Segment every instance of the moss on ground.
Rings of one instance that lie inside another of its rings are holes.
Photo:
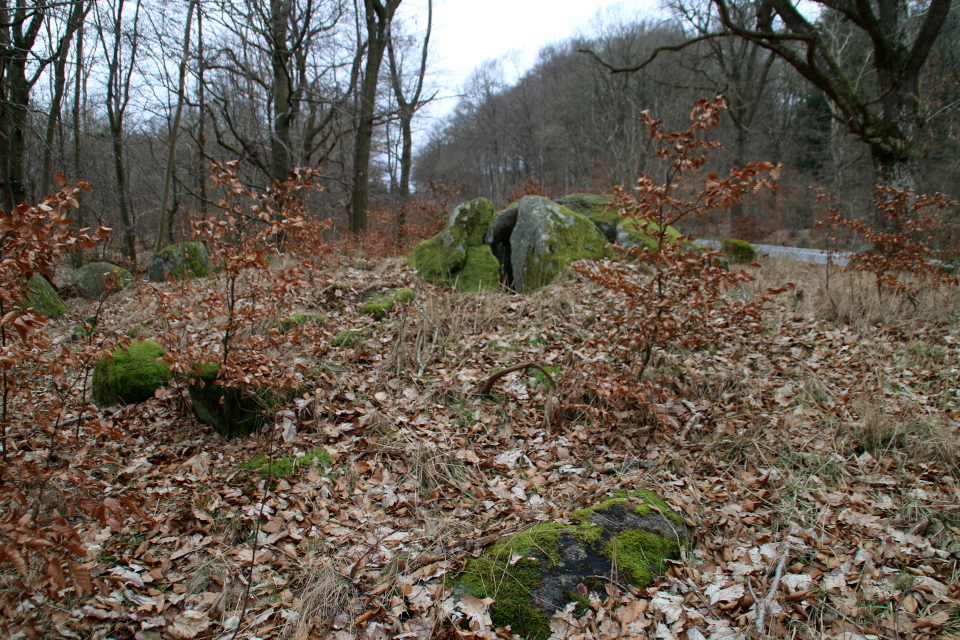
[[[158,387],[163,386],[169,377],[168,364],[160,359],[166,352],[159,344],[148,340],[132,343],[129,347],[112,352],[112,358],[106,356],[94,369],[92,384],[92,399],[98,406],[109,406],[121,402],[128,404],[141,402],[152,396]]]
[[[257,472],[264,478],[271,477],[278,480],[291,478],[302,470],[311,467],[321,469],[332,468],[334,461],[330,454],[322,447],[316,447],[300,458],[289,454],[282,454],[276,457],[271,464],[268,456],[262,453],[258,454],[249,460],[239,465],[242,470],[253,472]]]
[[[353,348],[365,338],[373,334],[373,327],[366,327],[366,328],[351,330],[345,330],[338,333],[331,342],[331,346],[335,348]]]
[[[289,316],[278,320],[274,325],[279,329],[281,333],[285,333],[296,327],[299,328],[307,325],[322,326],[326,321],[326,315],[315,313],[304,313]]]
[[[416,294],[414,290],[409,288],[400,288],[391,290],[374,295],[367,300],[361,309],[361,313],[365,315],[369,315],[376,319],[383,319],[398,303],[406,303],[411,301],[415,298]]]
[[[611,559],[615,558],[618,567],[628,574],[631,583],[639,588],[646,587],[652,580],[655,573],[662,573],[666,570],[665,560],[680,558],[680,546],[678,541],[644,531],[633,530],[627,531],[604,544],[605,555]]]
[[[727,238],[722,242],[721,249],[728,257],[731,263],[738,264],[752,264],[756,262],[758,257],[758,252],[750,243],[739,239]]]

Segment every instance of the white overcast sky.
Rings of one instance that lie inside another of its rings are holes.
[[[565,40],[579,33],[589,34],[600,13],[616,10],[630,20],[641,19],[655,20],[662,15],[658,13],[659,0],[434,0],[430,64],[441,92],[437,97],[442,99],[430,109],[430,116],[439,117],[453,109],[460,89],[473,70],[487,60],[508,56],[504,69],[514,79],[531,68],[540,49],[546,45]],[[398,17],[405,21],[407,33],[423,34],[426,24],[426,0],[405,0],[398,11]]]

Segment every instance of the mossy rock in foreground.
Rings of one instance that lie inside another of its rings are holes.
[[[454,582],[455,589],[480,598],[494,598],[490,616],[495,627],[510,626],[513,632],[529,640],[546,640],[550,635],[549,621],[553,614],[571,602],[588,606],[590,592],[604,599],[606,581],[598,576],[612,576],[614,559],[621,580],[638,588],[646,587],[655,576],[664,573],[667,559],[679,559],[682,546],[689,545],[692,537],[681,519],[653,492],[640,490],[630,493],[622,492],[595,505],[572,513],[569,519],[575,524],[542,523],[529,528],[489,548],[479,557],[468,562],[463,573]]]
[[[67,312],[68,308],[58,295],[56,291],[46,278],[37,273],[32,276],[27,284],[26,304],[42,315],[49,318],[58,318]]]
[[[209,254],[205,245],[200,242],[185,242],[166,247],[154,256],[148,270],[149,279],[154,282],[162,282],[168,279],[179,280],[185,278],[203,277],[210,274],[209,264]]]
[[[283,399],[268,391],[263,390],[255,394],[249,394],[238,388],[224,388],[218,379],[220,368],[218,363],[207,363],[200,368],[199,373],[190,374],[188,390],[191,401],[201,421],[212,426],[225,438],[248,435],[258,429],[270,419],[272,409]],[[294,391],[288,394],[292,397],[298,392]]]
[[[745,241],[731,238],[728,238],[722,241],[721,249],[723,253],[727,255],[731,263],[736,264],[752,264],[756,262],[758,258],[758,252],[750,243]]]
[[[131,404],[141,402],[153,396],[156,389],[164,385],[169,377],[168,364],[160,359],[166,352],[158,343],[147,340],[132,343],[129,347],[111,352],[113,357],[106,357],[98,363],[94,370],[92,382],[92,399],[99,406],[109,406],[119,403]]]
[[[133,281],[133,277],[131,273],[119,266],[104,262],[90,264],[74,272],[74,283],[78,294],[87,300],[99,300],[105,293],[107,275],[112,273],[117,276],[114,284],[108,293],[119,291]]]

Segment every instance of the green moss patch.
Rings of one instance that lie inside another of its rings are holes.
[[[303,327],[308,325],[321,326],[326,322],[326,318],[323,314],[313,313],[304,313],[289,316],[278,320],[275,325],[283,334],[295,328]]]
[[[95,367],[92,382],[92,399],[98,406],[110,406],[121,402],[127,404],[137,403],[152,397],[157,388],[164,385],[169,377],[168,364],[160,359],[166,351],[156,342],[145,340],[132,343],[127,349],[112,351],[112,357],[106,357]]]
[[[722,242],[721,249],[723,253],[727,255],[731,263],[738,264],[752,264],[756,262],[758,258],[758,252],[750,243],[739,239],[727,238]]]
[[[616,242],[616,230],[620,219],[619,210],[615,207],[611,207],[612,196],[581,193],[575,193],[556,200],[558,204],[574,212],[587,217],[593,222],[604,235],[611,244]]]
[[[514,632],[528,639],[542,640],[550,636],[549,621],[552,614],[572,601],[586,606],[583,588],[603,598],[603,582],[596,580],[595,575],[610,576],[615,562],[625,580],[639,588],[647,586],[655,576],[664,572],[666,560],[680,558],[681,545],[689,543],[690,536],[682,522],[656,494],[643,489],[615,494],[590,507],[572,512],[569,524],[547,523],[536,525],[490,547],[479,557],[468,561],[464,572],[455,581],[455,587],[479,598],[494,598],[490,616],[496,626],[510,626]]]
[[[365,315],[369,315],[377,319],[383,319],[398,303],[406,303],[412,301],[416,295],[414,290],[409,288],[400,288],[377,294],[371,297],[366,301],[361,309],[361,313]]]
[[[258,454],[249,460],[239,465],[240,468],[246,471],[259,473],[264,478],[271,477],[278,480],[292,478],[303,470],[312,467],[316,467],[321,470],[333,467],[334,461],[330,454],[323,447],[316,447],[301,457],[289,454],[282,454],[274,458],[272,463],[267,455],[262,453]]]
[[[373,334],[373,327],[367,327],[362,329],[346,330],[337,333],[330,345],[335,348],[352,348],[357,346],[361,341]]]
[[[40,274],[34,274],[27,283],[26,305],[34,308],[35,311],[48,318],[58,318],[65,314],[68,309],[48,280]]]

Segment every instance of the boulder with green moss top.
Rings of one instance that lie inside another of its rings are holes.
[[[516,206],[516,221],[510,236],[510,272],[513,288],[520,293],[529,292],[553,282],[567,265],[578,260],[603,258],[607,240],[590,219],[545,198],[534,196],[524,196]]]
[[[68,309],[48,280],[40,274],[34,274],[27,283],[26,304],[31,307],[37,312],[49,318],[57,318],[66,313]]]
[[[612,196],[581,193],[575,193],[556,200],[557,204],[565,207],[576,213],[588,217],[598,228],[610,244],[618,241],[617,230],[621,217],[617,208],[611,206]]]
[[[617,227],[617,241],[623,249],[629,249],[641,245],[645,246],[651,252],[657,251],[658,245],[659,227],[655,222],[633,217],[625,217],[620,220]],[[677,240],[682,234],[671,226],[667,226],[664,235],[665,239],[672,242]]]
[[[264,389],[253,394],[245,393],[242,389],[223,386],[218,378],[221,367],[216,363],[207,363],[189,376],[188,391],[192,403],[201,421],[212,426],[225,438],[248,435],[259,428],[269,420],[272,409],[283,399]],[[289,394],[291,399],[298,392],[294,391]]]
[[[406,303],[412,301],[416,295],[414,290],[409,288],[398,288],[375,294],[369,297],[363,305],[360,312],[365,315],[369,315],[376,319],[382,319],[395,307],[397,303]]]
[[[654,577],[666,571],[666,560],[679,558],[682,547],[690,544],[692,537],[679,515],[675,513],[654,492],[639,490],[631,493],[624,492],[592,506],[572,513],[569,518],[570,524],[544,523],[535,525],[489,548],[480,556],[468,562],[463,573],[454,580],[455,590],[480,598],[492,598],[491,617],[495,627],[510,626],[513,632],[529,640],[545,640],[551,635],[549,622],[552,615],[574,601],[583,608],[588,605],[590,592],[604,600],[607,577],[619,575],[622,581],[638,588],[646,587]]]
[[[166,351],[158,344],[148,340],[134,342],[125,349],[119,349],[112,352],[112,357],[105,357],[95,367],[92,380],[92,399],[98,406],[108,406],[120,403],[131,404],[141,402],[153,396],[157,388],[165,385],[169,377],[168,364],[161,359]]]
[[[484,237],[494,216],[493,204],[484,197],[457,206],[450,215],[445,229],[434,237],[418,244],[408,257],[408,264],[418,269],[428,282],[446,286],[455,285],[459,291],[474,291],[497,288],[499,281],[499,266],[493,258],[489,247],[484,242]]]
[[[119,266],[104,262],[90,264],[79,269],[73,274],[73,279],[77,293],[84,298],[90,300],[99,300],[105,293],[112,293],[121,290],[133,281],[133,277],[130,272]],[[108,292],[105,291],[107,282],[107,278],[112,273],[115,277],[113,285]]]
[[[758,252],[750,243],[739,239],[727,238],[722,242],[721,249],[727,256],[732,264],[752,264],[756,262],[758,257]]]
[[[169,246],[154,255],[148,270],[149,279],[154,282],[163,282],[168,279],[179,280],[184,278],[203,277],[210,274],[209,263],[209,253],[204,243],[198,242],[185,242]]]

